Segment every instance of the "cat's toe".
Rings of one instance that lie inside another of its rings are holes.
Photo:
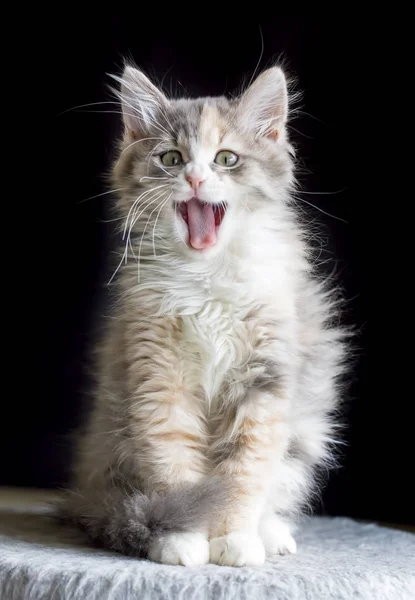
[[[151,561],[167,564],[189,566],[197,566],[209,563],[209,543],[206,536],[201,533],[185,532],[187,533],[177,533],[164,535],[150,545],[148,556]]]
[[[210,541],[210,562],[220,565],[237,566],[254,566],[263,564],[265,561],[265,551],[263,543],[258,535],[234,532],[225,536],[214,538]]]
[[[297,550],[295,539],[293,538],[291,534],[277,535],[270,534],[263,539],[265,548],[268,554],[277,555],[295,554]]]
[[[276,518],[272,518],[266,520],[260,527],[260,536],[263,542],[265,549],[268,554],[277,555],[293,554],[297,552],[297,548],[295,540],[291,534],[288,526],[283,522]]]

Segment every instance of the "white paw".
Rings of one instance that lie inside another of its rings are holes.
[[[267,553],[275,555],[276,554],[282,555],[289,554],[294,554],[297,550],[296,543],[290,532],[288,525],[276,517],[272,516],[263,521],[260,525],[259,532]]]
[[[265,551],[264,546],[259,536],[255,534],[234,532],[222,537],[213,538],[210,542],[210,562],[220,565],[237,566],[254,566],[263,564],[265,561]]]
[[[148,558],[153,561],[167,564],[189,566],[195,566],[207,564],[209,561],[209,543],[206,536],[201,533],[186,532],[182,533],[167,534],[162,536],[155,542],[151,544],[148,553]]]

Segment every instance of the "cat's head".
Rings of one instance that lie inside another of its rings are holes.
[[[235,239],[243,239],[253,222],[258,229],[261,219],[272,218],[275,207],[285,199],[287,190],[293,181],[292,148],[288,141],[286,127],[288,111],[288,97],[286,79],[280,67],[268,68],[236,98],[214,97],[191,99],[186,98],[170,99],[139,70],[128,65],[119,80],[124,126],[124,135],[120,154],[114,168],[115,187],[123,189],[120,203],[125,219],[125,236],[138,241],[148,253],[151,247],[160,248],[162,252],[184,252],[190,257],[207,259],[218,254]]]

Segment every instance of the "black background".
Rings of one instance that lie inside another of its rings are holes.
[[[42,199],[46,217],[39,219],[38,229],[46,240],[58,240],[53,253],[60,266],[44,270],[37,289],[45,315],[36,348],[36,389],[11,405],[11,416],[1,422],[4,448],[0,484],[53,487],[65,485],[70,452],[69,433],[80,420],[81,391],[86,381],[83,369],[96,303],[107,277],[106,264],[110,228],[107,222],[107,196],[83,200],[106,190],[102,178],[112,159],[113,143],[121,129],[117,106],[109,104],[96,105],[61,113],[76,106],[113,100],[107,88],[111,82],[106,73],[119,72],[124,58],[130,58],[174,92],[205,95],[235,91],[244,76],[250,78],[261,54],[261,33],[264,47],[260,70],[283,54],[287,68],[296,77],[303,94],[300,111],[291,122],[291,134],[299,150],[299,177],[304,186],[303,205],[311,220],[318,218],[322,225],[322,258],[335,262],[348,302],[347,320],[359,328],[358,357],[349,397],[344,410],[347,427],[341,469],[333,473],[318,506],[318,511],[400,523],[414,523],[413,494],[409,476],[414,458],[410,442],[400,431],[400,420],[405,421],[407,397],[399,392],[391,397],[382,396],[368,374],[369,344],[369,325],[376,303],[369,303],[369,281],[373,274],[368,264],[371,244],[369,218],[370,208],[356,179],[358,147],[354,133],[357,115],[356,90],[350,82],[360,63],[352,49],[353,31],[347,23],[295,16],[271,16],[253,18],[251,24],[213,20],[210,24],[197,17],[171,20],[157,5],[150,17],[101,12],[93,17],[75,13],[56,18],[53,39],[48,52],[59,66],[48,71],[49,93],[43,107],[52,123],[47,167],[53,174],[52,186],[44,191]],[[360,130],[360,145],[369,143]],[[384,373],[386,395],[386,378],[394,378],[394,372]]]

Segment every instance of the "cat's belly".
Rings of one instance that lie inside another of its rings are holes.
[[[225,377],[230,368],[242,363],[247,352],[249,341],[246,326],[243,321],[236,316],[232,306],[226,306],[218,302],[211,302],[198,314],[183,317],[183,341],[189,368],[197,371],[198,383],[204,390],[207,402],[211,405],[217,400],[218,393]]]

